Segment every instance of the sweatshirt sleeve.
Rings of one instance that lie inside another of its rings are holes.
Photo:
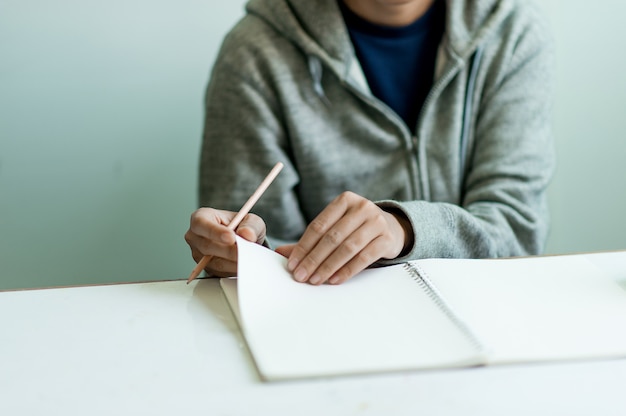
[[[483,87],[472,126],[473,144],[468,155],[468,166],[464,180],[461,203],[414,201],[407,202],[379,201],[379,205],[385,209],[399,209],[408,217],[414,229],[414,245],[406,256],[380,263],[396,263],[412,259],[432,257],[457,257],[480,258],[540,254],[544,249],[549,224],[546,191],[554,169],[554,155],[552,131],[552,73],[553,55],[551,39],[545,27],[538,25],[523,31],[514,39],[508,39],[510,51],[503,53],[495,48],[486,47],[489,68],[484,76]]]
[[[205,206],[237,212],[277,162],[283,162],[285,167],[251,210],[266,222],[269,245],[277,245],[297,240],[306,225],[294,190],[300,179],[288,156],[288,142],[276,99],[270,86],[264,85],[252,58],[245,56],[247,52],[233,39],[227,38],[214,66],[206,93],[204,131],[200,157],[199,182],[199,204]],[[249,62],[246,68],[232,64],[232,62]],[[281,236],[282,240],[273,239],[273,235]],[[232,60],[234,54],[238,59]]]

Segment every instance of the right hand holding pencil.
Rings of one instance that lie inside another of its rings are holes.
[[[205,256],[213,256],[204,270],[211,276],[225,277],[237,275],[237,248],[235,244],[235,233],[246,240],[262,244],[265,239],[266,229],[264,221],[258,216],[254,214],[247,214],[235,230],[231,231],[227,226],[237,214],[236,212],[206,208],[201,208],[192,213],[189,230],[185,233],[185,240],[191,249],[194,260],[198,262]]]

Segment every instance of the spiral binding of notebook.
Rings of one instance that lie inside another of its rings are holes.
[[[438,308],[465,336],[476,349],[482,354],[487,354],[488,350],[476,334],[458,315],[437,289],[428,277],[428,274],[416,264],[408,263],[404,263],[403,267],[411,277],[422,289]]]

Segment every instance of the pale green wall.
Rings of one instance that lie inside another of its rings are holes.
[[[186,277],[194,265],[183,238],[189,216],[196,204],[196,171],[202,123],[202,99],[209,71],[224,33],[243,12],[243,1],[191,0],[24,0],[0,1],[0,288],[179,278]]]
[[[242,13],[244,0],[174,1],[0,0],[0,288],[7,288],[162,279],[186,277],[193,265],[183,237],[196,202],[196,173],[202,121],[202,98],[211,65],[224,33]],[[551,192],[553,225],[548,251],[563,252],[626,248],[626,198],[621,180],[626,177],[626,145],[621,138],[626,126],[622,102],[626,97],[626,55],[619,42],[626,34],[619,19],[626,10],[626,2],[604,0],[589,11],[589,1],[542,0],[553,21],[559,48],[557,109],[555,123],[560,164]]]
[[[578,0],[543,0],[552,18],[557,45],[557,86],[555,120],[555,129],[559,166],[551,190],[552,231],[547,251],[560,253],[599,250],[626,249],[626,76],[626,50],[623,45],[626,34],[623,19],[626,9],[626,2],[619,0],[604,0],[593,2]]]

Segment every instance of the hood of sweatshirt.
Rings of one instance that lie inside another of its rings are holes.
[[[347,30],[343,21],[337,2],[342,0],[251,0],[246,7],[247,12],[258,17],[296,45],[308,56],[312,56],[320,60],[335,71],[344,80],[348,78],[352,67],[356,59]],[[504,22],[514,9],[514,0],[434,0],[438,1],[446,1],[446,32],[442,41],[443,56],[455,61],[464,60],[471,56],[481,42],[495,33],[497,28]],[[345,30],[327,30],[339,27]]]

